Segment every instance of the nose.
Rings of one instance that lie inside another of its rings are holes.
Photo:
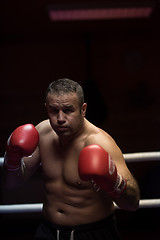
[[[65,121],[65,117],[63,111],[59,111],[58,115],[57,116],[57,120],[59,124],[63,124]]]

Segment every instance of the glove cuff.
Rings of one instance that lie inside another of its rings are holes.
[[[114,186],[114,191],[108,193],[113,197],[118,198],[125,192],[127,186],[127,182],[123,177],[123,176],[118,173],[117,174],[117,180]]]
[[[10,157],[9,159],[6,153],[5,151],[4,160],[4,167],[9,171],[16,171],[20,170],[21,166],[21,160],[20,160],[18,165],[17,163],[17,161],[15,165],[10,163],[11,161]]]

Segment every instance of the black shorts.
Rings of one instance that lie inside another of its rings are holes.
[[[61,226],[53,224],[45,220],[39,226],[35,235],[35,239],[40,240],[120,240],[120,237],[117,228],[116,220],[114,215],[112,215],[108,217],[107,218],[97,222],[82,225],[65,227],[66,226]]]

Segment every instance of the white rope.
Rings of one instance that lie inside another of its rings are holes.
[[[160,159],[160,151],[156,151],[158,152],[147,152],[131,153],[127,153],[123,154],[124,158],[126,162],[135,162],[150,161],[159,161]]]
[[[160,199],[142,199],[144,200],[140,200],[139,207],[140,208],[159,208],[160,206]],[[121,209],[115,204],[114,202],[115,208],[116,209]]]
[[[35,212],[33,213],[40,212],[42,211],[43,204],[41,203],[35,203],[33,204],[16,204],[4,205],[0,205],[0,212],[1,214],[14,213],[28,213]]]
[[[18,213],[38,213],[42,212],[43,204],[41,203],[35,203],[33,204],[16,204],[4,205],[0,205],[0,214],[8,214],[13,213],[11,214]],[[139,208],[159,208],[160,206],[160,199],[142,199],[144,200],[140,200],[140,203]],[[116,204],[115,205],[115,209],[120,209]]]
[[[0,157],[0,166],[2,167],[4,160],[4,158],[2,157]]]
[[[150,161],[159,161],[160,159],[160,151],[157,151],[153,152],[147,152],[131,153],[127,153],[123,154],[124,158],[126,162],[135,162]],[[2,167],[4,160],[4,158],[2,157],[0,157],[0,166]]]
[[[140,208],[156,208],[160,207],[160,199],[146,199],[144,200],[140,200]]]

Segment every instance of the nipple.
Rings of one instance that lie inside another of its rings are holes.
[[[82,184],[80,183],[82,182],[78,181],[75,183],[80,186]]]

